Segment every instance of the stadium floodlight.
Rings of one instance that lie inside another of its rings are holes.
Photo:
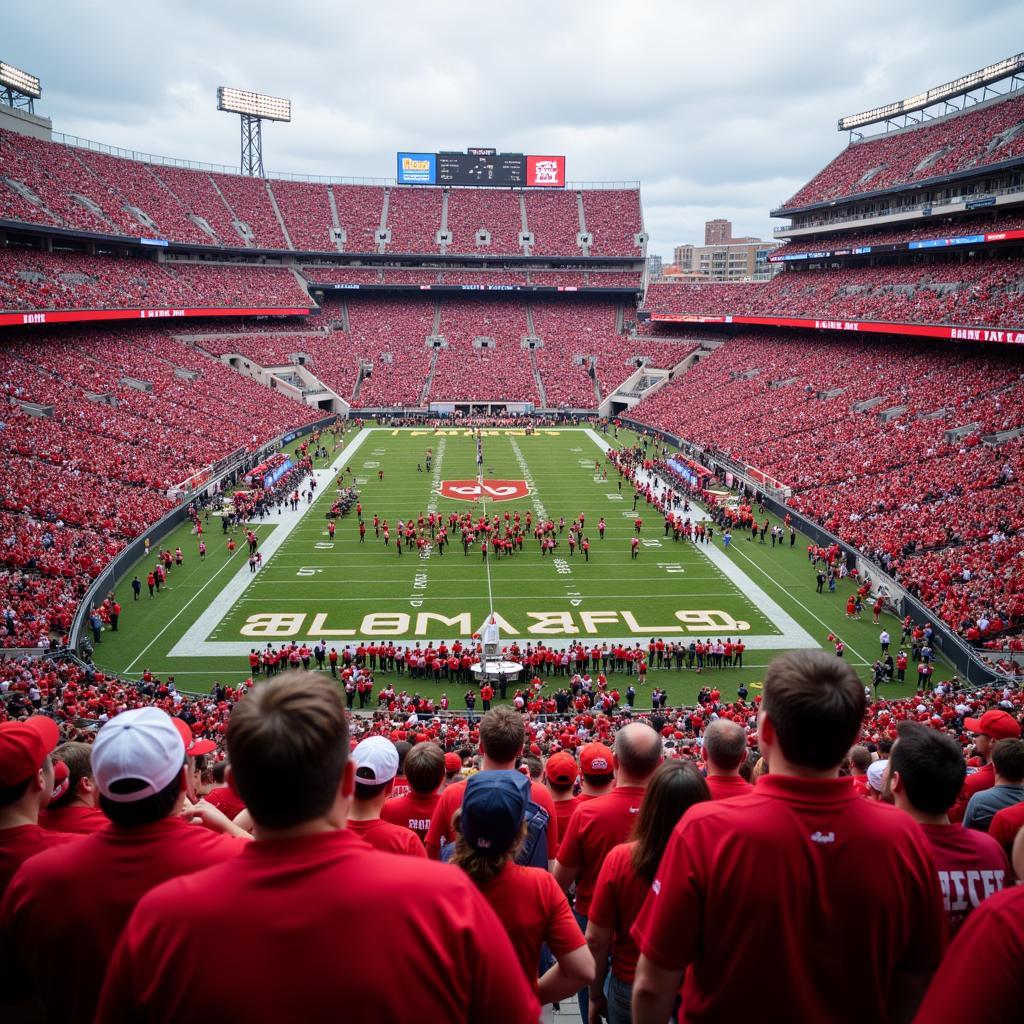
[[[840,131],[850,130],[898,116],[915,112],[935,104],[986,86],[1009,77],[1019,75],[1024,69],[1024,52],[910,97],[839,119],[838,126]]]
[[[4,61],[0,61],[0,98],[7,106],[24,108],[32,112],[34,100],[41,98],[41,86],[39,78]]]
[[[240,166],[242,174],[252,176],[264,176],[261,124],[263,120],[291,122],[291,100],[229,87],[222,86],[217,88],[217,110],[239,115],[241,122],[241,155]]]

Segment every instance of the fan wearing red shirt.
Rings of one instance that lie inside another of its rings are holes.
[[[998,740],[1006,738],[1021,738],[1021,724],[1006,711],[991,708],[978,718],[965,718],[964,727],[975,734],[975,752],[984,762],[980,769],[966,778],[960,794],[950,813],[950,820],[954,822],[962,822],[970,798],[976,793],[992,788],[995,783],[994,769],[990,760],[992,747]]]
[[[227,761],[217,761],[212,768],[214,787],[203,797],[207,802],[217,808],[229,819],[234,821],[244,809],[244,805],[232,789],[227,785],[226,774],[228,765]]]
[[[467,780],[461,812],[460,831],[451,860],[472,879],[504,925],[525,974],[533,983],[542,1005],[560,1001],[595,979],[594,961],[562,891],[547,870],[514,863],[524,831],[524,818],[530,798],[530,781],[518,771],[481,772]],[[537,982],[537,966],[545,943],[556,961]]]
[[[942,957],[947,923],[932,858],[921,828],[907,815],[885,803],[859,798],[838,769],[861,729],[865,711],[864,687],[851,666],[820,651],[793,651],[774,659],[766,672],[758,721],[758,745],[771,769],[746,796],[693,806],[676,827],[632,934],[640,950],[633,991],[633,1019],[636,1024],[665,1024],[682,985],[681,1022],[736,1021],[749,1016],[751,998],[794,1021],[843,1021],[886,1020],[913,1012]]]
[[[956,933],[971,912],[984,900],[1003,888],[1013,876],[1007,855],[992,836],[949,822],[948,813],[962,787],[966,769],[960,745],[950,736],[915,721],[903,721],[898,724],[898,738],[890,753],[884,795],[918,822],[928,841],[936,867],[952,936]]]
[[[997,812],[993,818],[988,831],[988,835],[999,843],[1007,854],[1011,852],[1017,835],[1024,826],[1024,802],[1022,802]]]
[[[575,760],[569,752],[559,751],[548,758],[545,768],[545,778],[554,803],[559,835],[564,836],[570,819],[579,803],[579,798],[573,795],[573,787],[579,773]],[[553,856],[557,855],[557,848],[550,852]]]
[[[33,857],[15,876],[0,907],[0,999],[33,994],[43,1002],[50,1020],[89,1022],[95,1014],[105,970],[123,928],[140,897],[168,879],[235,857],[248,843],[181,820],[190,768],[182,733],[166,713],[152,706],[123,712],[101,727],[91,751],[92,768],[107,826],[75,843]],[[60,985],[53,982],[53,948],[74,950],[62,965]]]
[[[500,705],[482,716],[479,729],[482,771],[515,769],[525,742],[525,728],[522,715],[507,705]],[[438,859],[443,844],[453,841],[456,833],[452,823],[453,816],[461,806],[465,782],[457,781],[448,786],[442,793],[435,810],[425,842],[428,857]],[[531,799],[548,813],[549,819],[546,831],[547,857],[550,864],[558,847],[558,824],[550,792],[540,783],[531,783]]]
[[[381,818],[381,811],[392,791],[399,764],[399,755],[394,743],[385,736],[375,735],[362,740],[352,751],[352,760],[355,766],[355,787],[348,818],[348,829],[379,850],[424,858],[425,852],[416,834],[406,827],[393,824]]]
[[[21,721],[0,722],[0,898],[23,862],[43,850],[78,839],[75,835],[50,831],[39,825],[39,815],[50,799],[54,788],[54,770],[51,754],[59,742],[59,731],[54,721],[40,714]]]
[[[237,859],[161,885],[141,900],[127,925],[109,967],[97,1016],[98,1022],[212,1020],[334,1020],[342,1007],[348,1020],[407,1020],[411,1009],[424,1021],[487,1021],[496,1024],[536,1024],[541,1008],[499,919],[466,876],[450,866],[384,853],[369,846],[345,827],[355,783],[343,697],[327,676],[286,673],[256,687],[234,708],[228,725],[229,779],[253,817],[255,839]],[[245,948],[245,971],[211,971],[210,936],[232,948]],[[346,947],[366,954],[339,958],[338,951]]]
[[[436,743],[422,742],[413,746],[406,758],[405,765],[410,791],[406,796],[393,796],[386,801],[381,811],[381,818],[386,822],[412,830],[422,843],[429,829],[435,807],[440,797],[440,789],[445,777],[445,755]]]
[[[596,977],[590,988],[591,1014],[596,1009],[601,1016],[613,1021],[630,1020],[632,986],[639,952],[630,932],[654,879],[654,875],[676,823],[691,805],[712,799],[706,782],[692,765],[675,760],[660,764],[647,786],[634,832],[635,840],[614,847],[601,867],[590,908],[586,937],[596,962],[604,965],[611,958],[607,1000],[604,993],[604,976]]]
[[[93,781],[90,763],[90,744],[68,741],[54,750],[55,786],[49,802],[39,815],[39,824],[50,831],[78,834],[89,834],[107,825],[107,819],[96,806],[97,791]]]
[[[637,722],[626,725],[616,734],[614,753],[616,787],[607,795],[582,803],[575,811],[559,848],[554,870],[555,879],[566,893],[574,881],[577,885],[574,911],[578,922],[585,931],[592,896],[602,864],[612,848],[629,838],[639,812],[645,788],[662,758],[662,737],[649,724]],[[588,1020],[588,992],[585,988],[579,992],[581,1019]]]
[[[703,738],[703,753],[707,768],[707,785],[713,799],[719,800],[750,793],[750,784],[740,776],[739,769],[747,755],[747,736],[742,726],[727,719],[716,719],[706,727]]]

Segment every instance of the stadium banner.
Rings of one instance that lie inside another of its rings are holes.
[[[417,184],[434,185],[437,181],[437,155],[432,153],[397,152],[397,170],[396,179],[398,184]]]
[[[0,313],[0,326],[14,326],[96,321],[203,317],[248,316],[309,316],[314,310],[307,307],[204,307],[200,308],[142,309],[138,308],[124,309],[55,310],[10,313]]]
[[[1024,344],[1024,329],[1001,329],[867,321],[821,320],[806,318],[762,317],[735,315],[714,316],[689,314],[651,313],[651,322],[674,323],[725,323],[775,326],[869,333],[886,333],[951,340],[1014,344]]]
[[[546,156],[528,155],[526,159],[526,187],[542,187],[565,188],[565,156]]]

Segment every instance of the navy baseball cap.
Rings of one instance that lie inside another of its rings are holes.
[[[466,785],[463,799],[460,826],[464,838],[473,848],[492,854],[503,853],[517,839],[530,797],[530,779],[516,770],[488,770],[471,776]]]

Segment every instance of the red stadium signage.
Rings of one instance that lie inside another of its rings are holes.
[[[549,156],[527,155],[526,160],[527,175],[526,180],[526,187],[542,187],[565,188],[565,156]]]
[[[708,315],[661,313],[652,313],[650,317],[651,322],[674,323],[725,323],[775,326],[869,333],[887,333],[952,340],[1015,344],[1024,344],[1024,329],[1006,329],[879,322],[875,321],[821,320],[806,318],[762,317],[731,315],[712,316]]]
[[[482,499],[497,502],[526,498],[532,491],[525,480],[508,480],[486,479],[481,482],[477,480],[450,480],[442,482],[437,493],[448,499],[476,502]]]
[[[307,316],[313,311],[307,307],[204,307],[200,308],[152,308],[37,311],[12,313],[8,312],[0,313],[0,326],[16,326],[96,321],[237,316]]]

